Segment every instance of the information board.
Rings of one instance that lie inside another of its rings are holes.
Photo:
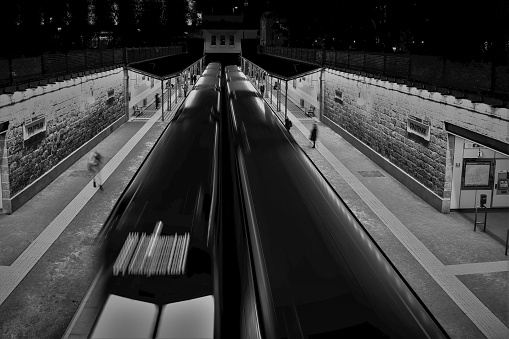
[[[492,161],[471,161],[465,160],[464,167],[463,178],[462,183],[464,188],[479,189],[489,189],[490,187],[491,171]]]

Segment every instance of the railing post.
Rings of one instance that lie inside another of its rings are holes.
[[[45,69],[44,71],[44,54],[45,53],[41,54],[40,58],[41,66],[41,75],[44,75],[45,71],[44,73]]]
[[[496,83],[496,71],[495,62],[493,61],[491,61],[491,67],[490,86],[490,93],[493,94],[495,93]],[[507,248],[507,244],[506,247]],[[507,253],[507,249],[506,250]]]
[[[408,54],[408,70],[407,79],[411,79],[411,56],[412,55]]]
[[[10,85],[14,84],[14,75],[13,64],[12,55],[10,55],[8,60],[9,66],[9,71]]]
[[[386,54],[384,51],[383,58],[383,75],[386,75]]]

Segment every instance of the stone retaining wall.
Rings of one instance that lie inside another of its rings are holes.
[[[8,190],[3,191],[3,201],[9,200],[46,173],[59,164],[72,153],[114,123],[124,116],[124,105],[123,72],[122,67],[112,70],[76,78],[12,94],[0,96],[0,121],[9,121],[9,127],[5,137],[7,157],[8,173],[3,173],[7,181]],[[24,134],[25,126],[35,119],[44,118],[46,130],[34,135],[25,141]]]
[[[450,198],[450,175],[447,163],[448,137],[444,122],[450,123],[503,142],[508,143],[508,110],[504,108],[495,108],[482,103],[475,104],[470,101],[423,90],[395,83],[327,69],[325,75],[324,116],[357,138],[385,159],[405,172],[440,197]],[[430,135],[429,141],[407,132],[407,122],[409,117],[414,117],[429,125]]]

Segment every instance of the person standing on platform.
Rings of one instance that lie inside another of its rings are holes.
[[[187,95],[188,87],[187,81],[185,81],[183,86],[184,90],[184,97],[188,96]]]
[[[155,100],[156,110],[159,108],[160,98],[159,99],[159,94],[156,94],[155,96]]]
[[[265,85],[264,87],[263,83],[260,87],[260,90],[262,98],[264,98]]]
[[[315,122],[311,131],[310,139],[313,143],[313,148],[315,148],[315,144],[317,139],[317,133],[318,133],[317,129],[317,125]]]
[[[93,177],[93,187],[96,187],[96,180],[99,187],[102,191],[103,190],[100,172],[99,169],[101,162],[102,156],[95,150],[90,153],[87,165],[88,170],[92,173]]]
[[[285,120],[285,128],[289,131],[292,126],[292,123],[288,117],[286,117]]]

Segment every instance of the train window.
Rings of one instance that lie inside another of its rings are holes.
[[[225,37],[226,36],[222,35],[220,37],[220,45],[225,45]]]
[[[216,45],[216,37],[217,36],[213,35],[211,37],[211,45]]]
[[[235,36],[231,35],[229,37],[229,45],[234,45],[234,37]]]

